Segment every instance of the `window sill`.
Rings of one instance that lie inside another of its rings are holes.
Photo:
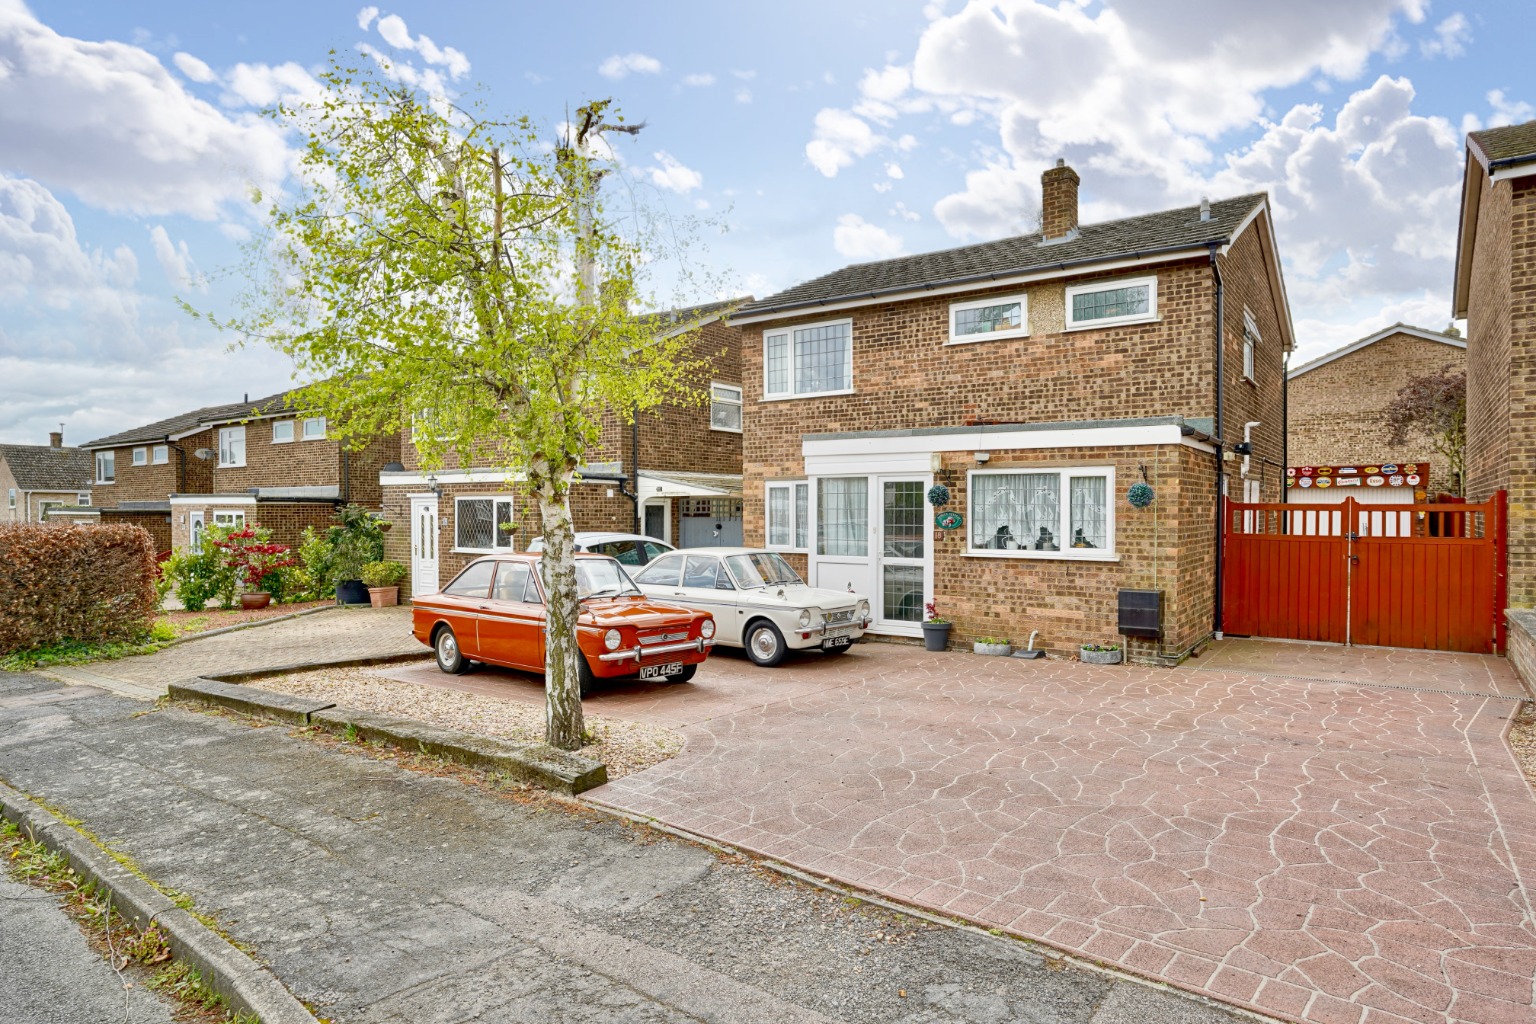
[[[1122,559],[1116,552],[1087,549],[1093,553],[1078,553],[1070,549],[1061,551],[1038,551],[1021,549],[992,551],[978,550],[968,550],[963,556],[970,558],[1079,561],[1115,563]]]
[[[216,467],[219,469],[223,469],[246,468],[246,463],[242,462],[240,463],[229,463],[227,464],[221,463]]]
[[[281,440],[277,439],[273,439],[270,443],[274,445],[285,445],[294,443],[294,439]]]
[[[743,433],[742,428],[735,428],[717,427],[712,425],[709,429],[713,432],[718,432],[735,434],[739,435]]]
[[[855,393],[853,388],[831,391],[825,391],[788,395],[762,395],[761,402],[813,399],[834,396],[850,395]]]
[[[1064,331],[1068,332],[1103,329],[1115,327],[1156,323],[1161,322],[1162,318],[1157,315],[1124,319],[1114,319],[1098,320],[1077,324],[1069,323],[1065,325]]]
[[[115,484],[115,480],[94,480],[94,486],[110,486]]]
[[[1025,338],[1030,337],[1030,332],[1026,330],[1016,330],[1012,331],[988,332],[980,334],[956,337],[952,336],[943,343],[947,346],[956,346],[986,343],[986,342]]]

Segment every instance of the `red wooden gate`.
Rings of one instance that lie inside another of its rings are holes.
[[[1503,649],[1505,506],[1502,492],[1484,504],[1375,505],[1349,498],[1338,504],[1224,504],[1224,631],[1231,634],[1346,643],[1488,653]]]

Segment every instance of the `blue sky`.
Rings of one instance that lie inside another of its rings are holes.
[[[1083,220],[1095,221],[1251,191],[1271,192],[1302,361],[1399,319],[1437,328],[1446,324],[1464,131],[1536,117],[1536,74],[1524,49],[1536,22],[1528,4],[1304,0],[1273,6],[1194,0],[807,3],[396,3],[34,3],[0,0],[0,441],[40,443],[61,421],[76,442],[180,411],[286,387],[289,368],[270,351],[239,350],[177,309],[175,296],[221,312],[237,289],[238,240],[259,226],[243,195],[250,181],[280,182],[293,143],[255,115],[262,105],[303,90],[330,50],[369,48],[507,114],[527,114],[555,129],[569,106],[611,95],[646,131],[616,144],[626,182],[678,216],[714,217],[698,257],[727,290],[763,295],[844,264],[1030,231],[1037,225],[1039,172],[1063,156],[1082,174]]]

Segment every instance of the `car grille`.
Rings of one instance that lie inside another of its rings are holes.
[[[639,637],[639,642],[643,645],[649,645],[682,641],[688,639],[688,631],[654,634]]]
[[[825,621],[830,624],[837,623],[843,623],[851,621],[855,614],[855,609],[845,609],[847,610],[829,612],[825,614]]]

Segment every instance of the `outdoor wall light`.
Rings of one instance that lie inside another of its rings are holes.
[[[979,452],[974,453],[973,458],[977,463],[984,464],[990,460],[990,452]]]
[[[436,495],[440,494],[440,489],[437,477],[433,474],[429,474],[426,480],[428,488],[432,494]]]
[[[937,473],[943,469],[943,457],[942,453],[937,451],[930,454],[930,467],[931,471]]]

